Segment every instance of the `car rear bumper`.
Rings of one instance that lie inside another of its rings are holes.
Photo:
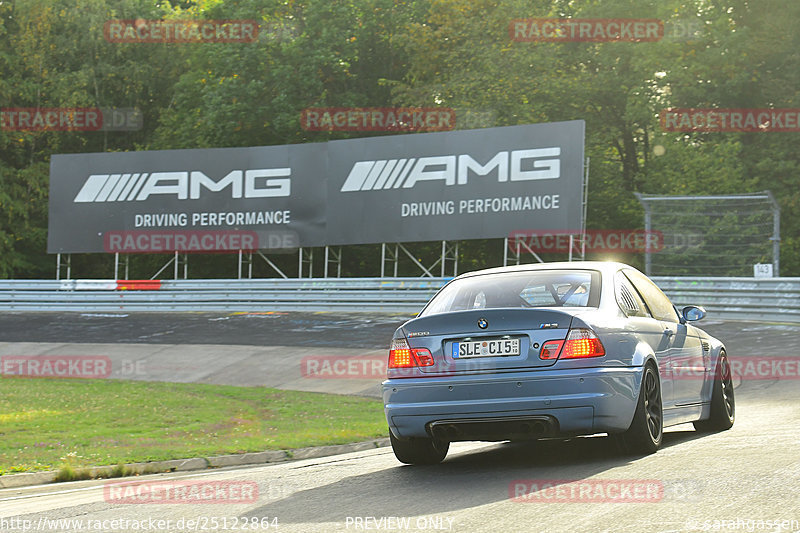
[[[440,377],[391,379],[383,382],[382,387],[386,418],[392,433],[399,438],[431,436],[433,431],[450,431],[451,440],[501,440],[524,437],[526,424],[531,430],[530,437],[585,434],[623,431],[631,425],[644,367],[620,367],[616,368],[588,368],[568,370],[543,370],[485,375],[478,374]]]

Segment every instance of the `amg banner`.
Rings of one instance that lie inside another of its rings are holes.
[[[329,244],[347,244],[479,239],[505,237],[504,229],[519,228],[555,229],[580,226],[584,135],[584,121],[565,122],[336,141],[328,142],[329,175],[327,227]]]
[[[271,250],[325,243],[326,143],[281,146],[55,155],[51,157],[48,253],[106,252],[111,253],[208,252],[257,249]]]
[[[566,122],[366,138],[282,146],[59,155],[51,157],[48,253],[106,252],[111,253],[204,252],[247,250],[272,250],[331,245],[501,238],[518,229],[553,230],[581,225],[584,121]]]

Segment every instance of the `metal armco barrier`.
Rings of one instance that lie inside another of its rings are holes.
[[[308,278],[304,279],[200,280],[163,280],[159,282],[149,282],[138,280],[0,280],[0,311],[78,311],[82,312],[137,311],[161,312],[170,311],[362,311],[416,313],[449,278]]]
[[[329,311],[356,312],[360,311],[416,313],[449,278],[308,278],[303,279],[203,280],[164,280],[160,281],[118,280],[0,280],[0,311],[76,311],[81,312],[142,311],[157,312],[180,311]],[[709,319],[725,319],[800,323],[800,278],[781,278],[761,279],[747,278],[653,277],[655,281],[679,307],[690,304],[706,307]]]
[[[670,298],[677,307],[693,304],[703,306],[706,310],[709,319],[721,319],[751,321],[800,323],[800,278],[777,278],[691,277],[651,277]]]

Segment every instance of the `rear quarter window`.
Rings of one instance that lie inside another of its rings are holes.
[[[627,277],[620,271],[615,276],[615,294],[617,302],[622,311],[629,317],[633,316],[640,317],[649,317],[647,309],[643,301]]]
[[[647,277],[639,272],[634,270],[625,270],[624,274],[631,282],[648,307],[651,314],[655,319],[672,322],[679,322],[679,317],[674,307],[667,296]]]

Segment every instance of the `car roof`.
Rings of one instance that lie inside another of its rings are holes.
[[[610,261],[574,261],[570,262],[555,262],[535,263],[492,268],[465,273],[460,275],[454,279],[459,279],[489,274],[526,271],[547,270],[596,270],[605,275],[614,274],[619,270],[624,268],[636,270],[635,268],[623,263]]]

